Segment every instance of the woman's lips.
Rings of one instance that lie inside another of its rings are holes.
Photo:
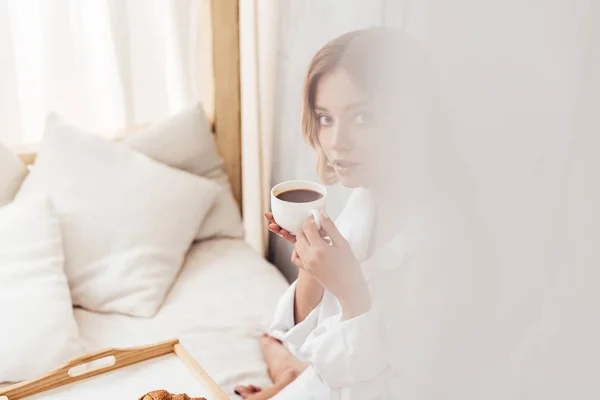
[[[350,173],[352,170],[358,167],[363,164],[361,162],[357,162],[345,160],[334,160],[333,164],[337,172],[344,174]]]

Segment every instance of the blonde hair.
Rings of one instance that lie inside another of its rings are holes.
[[[319,81],[322,76],[335,70],[339,65],[343,56],[352,40],[361,34],[361,30],[347,33],[329,42],[318,51],[311,61],[305,78],[303,92],[302,132],[306,141],[317,151],[317,171],[323,183],[330,184],[336,183],[338,179],[333,167],[329,163],[321,147],[318,139],[319,127],[318,118],[315,111],[315,101],[316,89]]]

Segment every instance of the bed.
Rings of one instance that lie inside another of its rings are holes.
[[[260,350],[258,336],[267,329],[277,301],[289,285],[276,268],[254,252],[243,239],[219,238],[194,243],[189,250],[182,268],[164,303],[153,318],[140,318],[118,314],[92,312],[82,308],[75,308],[74,313],[78,325],[83,353],[110,347],[126,347],[139,346],[174,338],[179,338],[189,352],[228,395],[234,397],[233,390],[234,385],[249,383],[266,386],[270,382]],[[204,68],[212,75],[203,77],[203,101],[228,178],[234,198],[241,210],[242,192],[240,113],[239,42],[238,25],[238,1],[212,1],[210,10],[204,10],[209,16],[206,26],[211,42],[201,41],[201,45],[209,48],[204,62],[213,68]],[[28,147],[19,151],[20,158],[27,164],[33,164],[36,158],[36,148]],[[140,127],[132,127],[129,131],[137,131]]]
[[[157,315],[150,319],[138,318],[115,314],[100,314],[76,308],[75,315],[85,353],[108,347],[130,347],[157,342],[178,337],[191,354],[228,395],[233,395],[233,386],[246,382],[264,386],[270,383],[260,350],[258,336],[266,330],[273,314],[275,304],[288,285],[276,268],[255,254],[243,240],[217,239],[195,244],[191,248],[181,273]]]

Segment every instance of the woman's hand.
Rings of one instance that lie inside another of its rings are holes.
[[[295,249],[292,254],[291,261],[299,268],[294,305],[294,318],[296,324],[301,323],[320,302],[324,291],[323,287],[309,274],[303,270],[302,263],[298,257]],[[270,222],[269,226],[269,230],[292,244],[296,243],[296,237],[280,227],[275,221],[272,213],[265,211],[264,216]]]
[[[273,232],[285,240],[292,244],[296,244],[296,237],[286,230],[281,228],[276,222],[271,212],[265,212],[264,215],[265,217],[270,223],[268,227],[269,231]],[[298,266],[298,265],[294,260],[298,258],[295,249],[292,254],[291,260],[294,264]]]
[[[285,240],[292,244],[296,244],[296,237],[286,230],[281,228],[275,221],[272,212],[265,212],[264,215],[265,217],[270,223],[268,227],[269,231],[273,232]],[[297,266],[301,268],[300,264],[302,263],[299,260],[295,249],[292,254],[291,261]]]
[[[365,313],[370,309],[371,303],[370,293],[359,263],[356,259],[348,243],[337,229],[331,219],[321,211],[320,219],[324,235],[329,236],[332,242],[331,244],[323,238],[317,229],[315,222],[312,218],[303,225],[303,229],[296,237],[295,250],[296,254],[292,258],[293,262],[309,274],[338,299],[343,309],[344,319],[349,319]]]
[[[270,222],[268,229],[282,238],[293,244],[296,242],[296,237],[286,230],[281,228],[276,222],[271,212],[265,212],[264,215],[266,219]]]

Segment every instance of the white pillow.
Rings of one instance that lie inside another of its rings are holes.
[[[22,202],[14,202],[0,209],[0,382],[14,382],[32,378],[60,365],[80,352],[78,329],[73,312],[67,279],[64,272],[64,261],[59,220],[47,199],[33,199]]]
[[[221,192],[209,214],[196,235],[196,239],[201,240],[216,237],[229,237],[240,238],[244,236],[243,226],[238,206],[231,192],[230,184],[218,153],[210,127],[202,106],[198,104],[153,126],[146,130],[124,138],[123,143],[130,148],[142,153],[157,161],[182,170],[213,180],[222,186]]]
[[[161,305],[182,264],[186,252],[208,211],[213,203],[219,187],[216,183],[161,164],[114,142],[95,136],[83,133],[76,128],[65,125],[55,124],[47,131],[35,164],[17,196],[17,200],[41,193],[50,196],[61,221],[65,246],[66,268],[74,304],[93,311],[112,312],[145,317],[153,316]]]
[[[11,202],[13,199],[28,172],[26,166],[13,154],[7,149],[0,144],[0,207]]]

